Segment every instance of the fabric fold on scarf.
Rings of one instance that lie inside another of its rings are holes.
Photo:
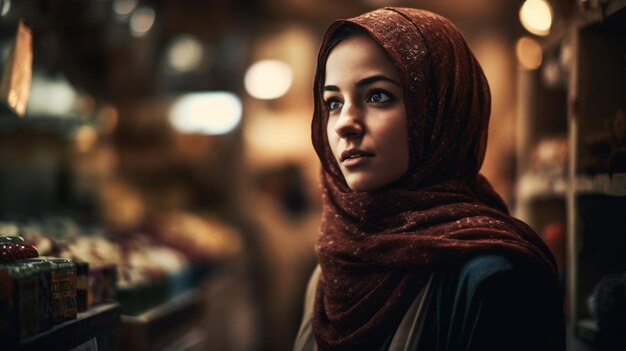
[[[472,257],[487,253],[501,253],[519,260],[540,274],[556,275],[554,259],[537,234],[527,225],[509,215],[504,203],[478,171],[484,158],[490,111],[489,87],[480,66],[457,29],[445,18],[423,10],[403,8],[384,8],[350,19],[337,21],[330,25],[321,47],[314,85],[315,109],[312,124],[313,144],[322,164],[321,183],[324,207],[317,250],[322,271],[316,294],[313,329],[319,350],[375,350],[393,333],[404,313],[431,273],[459,264]],[[409,171],[403,178],[384,188],[373,192],[354,192],[349,189],[330,150],[326,135],[327,114],[321,98],[330,38],[345,25],[363,29],[384,48],[400,73],[403,87],[410,145]]]

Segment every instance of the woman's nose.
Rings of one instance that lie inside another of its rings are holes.
[[[364,128],[360,109],[356,106],[352,104],[346,104],[342,109],[338,119],[336,121],[334,128],[335,132],[342,138],[353,138],[361,136],[364,130]]]

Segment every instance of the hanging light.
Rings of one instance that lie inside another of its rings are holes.
[[[279,98],[285,94],[291,86],[293,79],[293,72],[290,66],[282,61],[274,60],[263,60],[255,63],[248,68],[244,78],[244,85],[248,93],[252,96],[259,99],[267,100]]]
[[[521,22],[525,29],[534,34],[542,36],[546,36],[549,32],[551,27],[553,14],[550,4],[545,0],[526,0],[520,9],[519,16]]]
[[[204,92],[202,93],[192,93],[184,95],[175,101],[169,113],[169,119],[173,126],[178,130],[185,133],[196,133],[214,135],[225,134],[231,131],[240,123],[242,116],[242,105],[240,100],[235,94],[228,92]]]

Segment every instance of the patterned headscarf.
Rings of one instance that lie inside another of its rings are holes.
[[[313,328],[319,350],[365,350],[378,348],[395,329],[403,314],[429,274],[461,263],[469,258],[485,253],[502,253],[547,274],[556,274],[554,260],[546,246],[529,226],[509,216],[505,204],[478,172],[484,158],[490,110],[490,96],[488,84],[481,68],[460,33],[449,20],[427,11],[405,8],[383,8],[354,18],[333,22],[327,31],[319,53],[314,86],[315,108],[312,124],[313,144],[322,164],[321,184],[324,204],[323,216],[317,248],[322,275],[317,287]],[[383,47],[393,62],[401,78],[409,135],[409,169],[405,176],[387,187],[371,192],[352,192],[348,186],[330,149],[326,135],[327,111],[322,98],[326,60],[338,33],[346,27],[356,27],[368,34]]]

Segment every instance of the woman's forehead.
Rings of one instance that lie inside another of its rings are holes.
[[[325,79],[325,84],[330,84],[337,80],[348,79],[358,79],[372,75],[381,74],[393,79],[399,81],[399,75],[391,59],[385,50],[375,41],[370,37],[364,34],[355,34],[339,42],[330,52],[326,60]]]

